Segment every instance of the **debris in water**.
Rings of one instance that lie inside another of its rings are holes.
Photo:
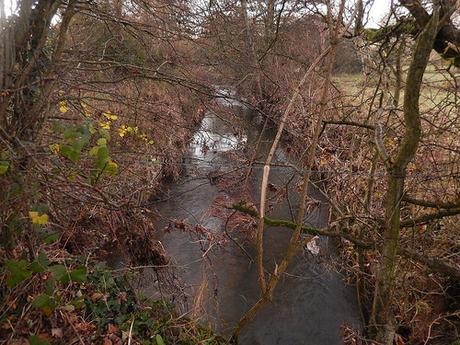
[[[308,251],[312,254],[316,256],[317,254],[318,256],[320,252],[320,248],[317,242],[319,239],[319,237],[318,236],[314,236],[307,244],[306,246]]]

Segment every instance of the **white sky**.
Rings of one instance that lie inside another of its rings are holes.
[[[389,11],[391,2],[391,0],[375,0],[373,5],[369,13],[369,19],[368,26],[372,28],[377,28],[379,23],[385,16]]]
[[[368,27],[376,28],[380,22],[388,12],[390,6],[391,0],[374,0],[374,3],[371,9],[369,14],[369,18]],[[16,8],[16,0],[4,0],[5,6],[5,11],[7,15],[11,14],[12,10],[14,11]]]

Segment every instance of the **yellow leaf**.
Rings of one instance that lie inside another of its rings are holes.
[[[33,224],[41,225],[45,225],[48,223],[49,219],[48,215],[46,214],[39,215],[39,213],[35,211],[30,211],[29,213],[29,217],[30,217]]]
[[[118,164],[116,162],[112,161],[111,160],[108,164],[108,165],[110,168],[114,168],[114,169],[118,168]]]
[[[53,144],[51,144],[48,146],[50,150],[53,154],[58,154],[60,150],[60,145],[57,143]]]
[[[127,131],[127,126],[123,125],[118,128],[118,133],[120,137],[124,137],[126,135]]]
[[[100,127],[108,130],[110,129],[110,122],[100,122],[98,123]]]
[[[114,121],[118,119],[118,116],[114,114],[113,115],[110,111],[108,112],[103,113],[103,116],[107,118],[109,120],[110,120]]]
[[[69,111],[70,108],[69,107],[65,101],[60,101],[59,104],[59,109],[61,113],[65,113]]]
[[[127,127],[127,132],[130,133],[134,134],[138,132],[138,128],[137,126],[135,127]]]
[[[396,147],[396,143],[394,139],[390,138],[386,138],[385,141],[385,145],[390,149],[392,149]]]
[[[106,168],[107,172],[113,175],[117,174],[118,170],[118,164],[113,161],[109,161]]]

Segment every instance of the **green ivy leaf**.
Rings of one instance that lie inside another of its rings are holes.
[[[67,270],[65,266],[61,265],[54,265],[49,267],[49,270],[53,275],[56,280],[60,282],[69,282],[69,275]]]
[[[9,272],[7,279],[7,286],[11,288],[23,281],[31,276],[32,272],[29,268],[29,263],[24,260],[6,260],[5,265]]]
[[[52,314],[52,312],[56,309],[57,305],[55,298],[46,294],[41,294],[36,297],[32,303],[33,306],[39,309],[41,309],[44,314],[48,316]]]
[[[36,260],[33,261],[30,266],[32,271],[36,273],[40,273],[45,271],[49,265],[49,261],[45,253],[44,252],[40,252]]]
[[[41,238],[42,238],[42,241],[46,244],[51,244],[55,242],[59,239],[59,233],[57,232],[50,232],[48,233],[44,233]]]
[[[86,273],[86,269],[85,267],[81,267],[71,271],[70,273],[70,277],[72,281],[79,282],[85,282],[87,278]]]

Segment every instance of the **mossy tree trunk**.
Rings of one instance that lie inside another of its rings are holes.
[[[381,157],[386,157],[387,175],[387,190],[385,198],[385,224],[383,236],[384,240],[376,280],[371,320],[371,331],[378,341],[388,345],[393,344],[394,334],[394,325],[392,305],[395,288],[397,261],[397,255],[399,247],[400,229],[400,218],[401,202],[404,192],[405,177],[408,163],[414,158],[421,138],[421,124],[419,106],[420,93],[424,72],[428,63],[434,40],[438,31],[439,12],[437,8],[422,32],[417,39],[407,76],[404,99],[404,116],[405,132],[401,143],[394,157],[390,157],[383,151]]]

